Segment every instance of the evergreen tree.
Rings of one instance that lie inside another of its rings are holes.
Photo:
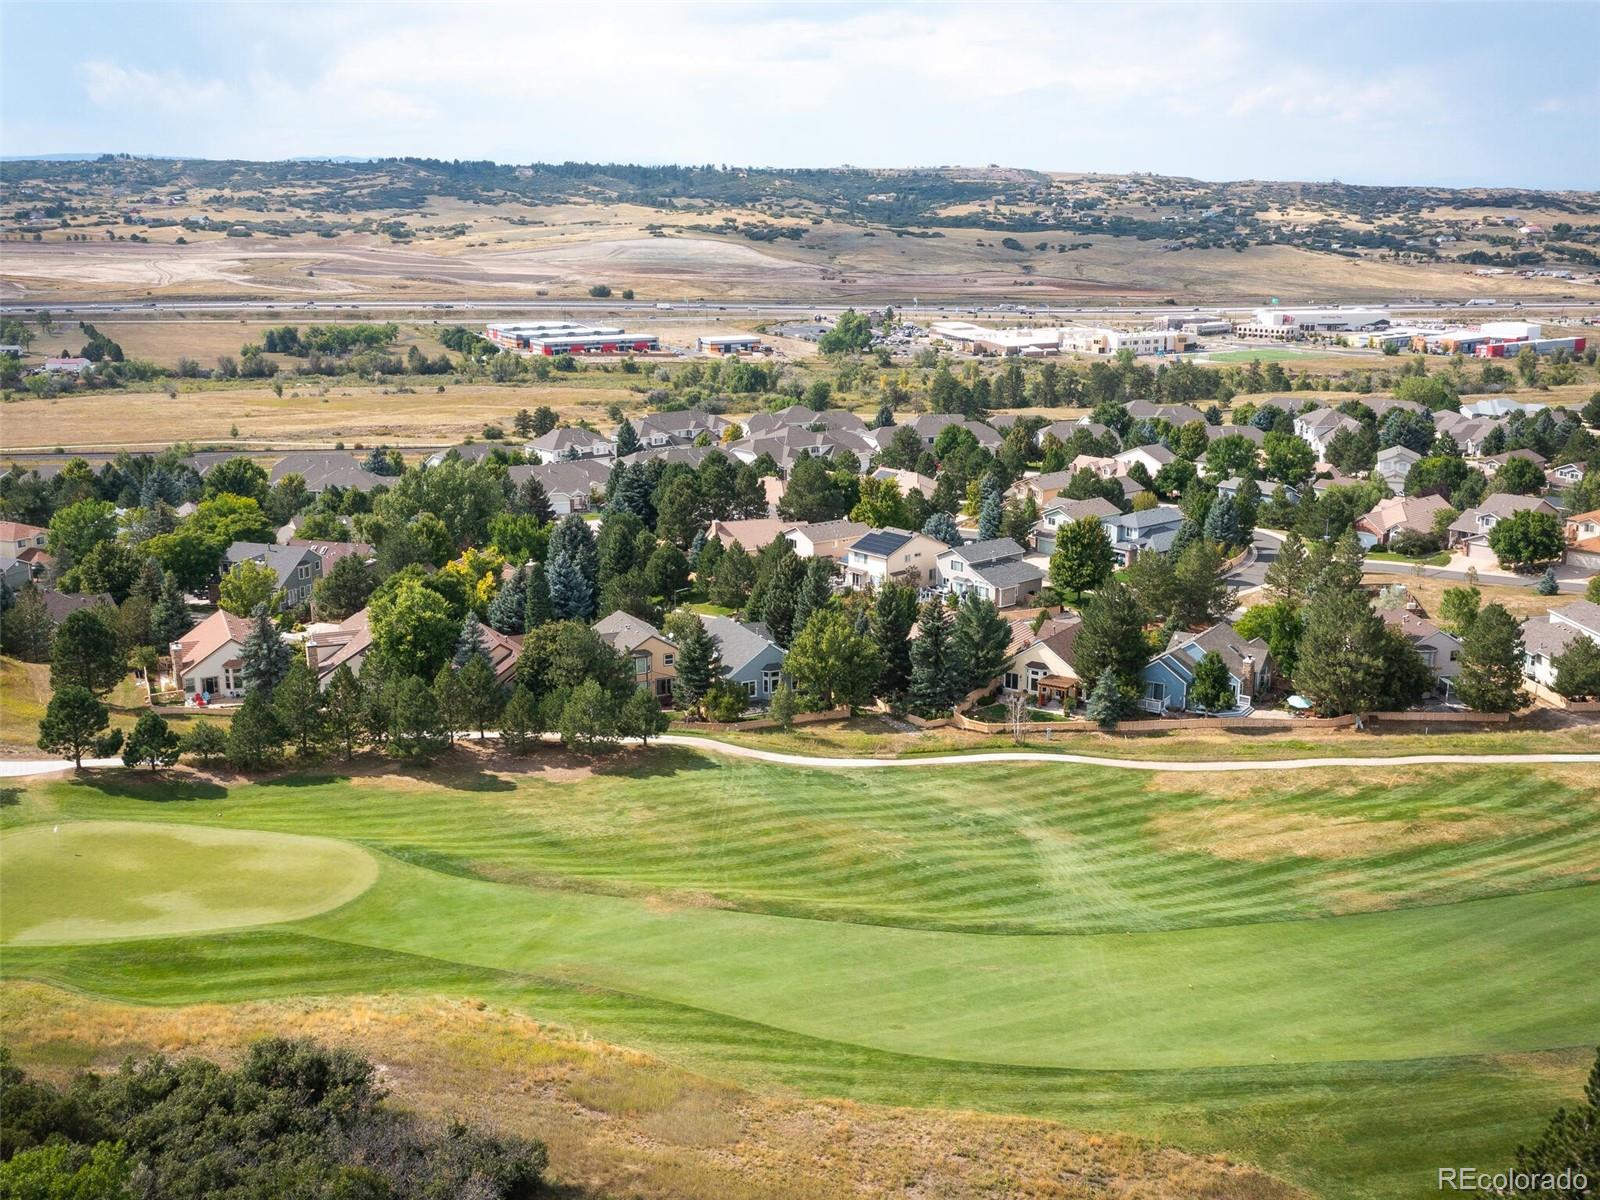
[[[827,607],[832,597],[833,566],[831,560],[820,556],[807,559],[794,606],[793,629],[802,629],[814,613]]]
[[[466,721],[467,695],[458,674],[451,665],[445,664],[434,678],[432,690],[441,730],[447,743],[453,744],[456,733],[464,727]]]
[[[247,696],[260,691],[265,699],[270,699],[272,691],[287,674],[294,656],[269,614],[265,604],[260,604],[254,610],[251,629],[241,649],[242,677]]]
[[[387,745],[390,754],[399,759],[410,762],[428,762],[447,745],[446,730],[433,689],[421,678],[409,676],[395,682],[390,707]],[[446,667],[445,671],[453,681],[454,677]]]
[[[755,563],[745,551],[739,541],[735,538],[717,558],[707,590],[710,603],[728,608],[739,609],[746,605],[751,594],[756,572]]]
[[[625,416],[618,426],[614,438],[616,455],[618,459],[638,452],[641,448],[641,444],[635,428]]]
[[[515,511],[534,517],[542,525],[549,524],[553,519],[553,510],[546,491],[541,482],[536,478],[530,475],[517,489],[514,505]]]
[[[1140,677],[1150,655],[1143,631],[1145,615],[1133,593],[1114,578],[1097,592],[1083,608],[1081,625],[1073,649],[1073,668],[1092,694],[1104,673],[1112,672],[1118,687],[1131,694],[1137,690]]]
[[[1600,696],[1600,645],[1586,637],[1580,636],[1574,638],[1562,652],[1552,658],[1551,664],[1556,670],[1554,690],[1571,701]]]
[[[576,753],[591,754],[614,746],[618,735],[619,706],[615,698],[590,678],[579,684],[566,699],[561,709],[558,727],[563,744]]]
[[[555,619],[550,598],[547,570],[534,563],[527,571],[525,587],[526,600],[524,609],[523,632],[528,633]]]
[[[346,663],[336,668],[330,679],[324,696],[325,702],[324,727],[328,740],[339,749],[348,760],[366,736],[365,701],[362,685]]]
[[[764,622],[776,642],[781,646],[787,647],[792,638],[796,606],[796,581],[803,569],[796,558],[790,557],[777,566],[763,595],[759,611],[755,608],[756,600],[753,594],[750,611],[751,619]]]
[[[125,656],[115,630],[107,619],[103,605],[70,612],[56,629],[51,645],[51,685],[53,689],[70,684],[83,686],[99,696],[108,693],[124,678],[127,669]]]
[[[980,509],[977,533],[977,538],[980,542],[992,540],[1000,536],[1004,515],[1003,504],[998,492],[991,492],[983,499]]]
[[[1310,572],[1307,550],[1299,534],[1291,530],[1280,544],[1273,561],[1268,565],[1264,577],[1265,588],[1278,600],[1296,607],[1304,601],[1309,590]]]
[[[123,747],[122,756],[124,765],[130,768],[143,764],[154,770],[175,764],[180,755],[180,740],[163,717],[156,713],[147,711],[140,716]]]
[[[546,570],[546,576],[551,614],[554,620],[578,619],[587,621],[594,615],[595,601],[592,586],[582,572],[572,554],[565,550],[552,555]]]
[[[543,727],[539,704],[531,692],[521,687],[515,687],[499,718],[502,745],[515,754],[526,753],[539,742]]]
[[[259,688],[248,692],[244,703],[233,715],[228,734],[227,757],[230,764],[240,770],[262,769],[276,764],[281,757],[285,738],[272,706],[269,693]]]
[[[488,728],[493,728],[506,702],[504,692],[486,655],[482,653],[473,653],[461,668],[458,675],[458,682],[462,696],[461,713],[466,728],[477,729],[481,741]]]
[[[943,542],[948,546],[957,547],[962,544],[962,539],[953,516],[947,512],[934,512],[923,524],[921,532]]]
[[[698,529],[691,541],[686,554],[691,571],[698,570],[701,556],[707,543],[706,533],[705,529]]]
[[[1188,692],[1188,706],[1209,711],[1216,711],[1230,707],[1235,699],[1226,665],[1216,651],[1207,651],[1194,669],[1194,677]]]
[[[526,565],[517,569],[503,584],[487,608],[488,624],[499,633],[510,635],[522,634],[525,630],[526,612],[528,598],[527,589],[529,569]]]
[[[182,752],[198,758],[202,765],[209,765],[216,759],[226,754],[228,737],[226,733],[219,724],[209,721],[202,721],[193,725],[183,737],[181,746]]]
[[[969,593],[962,601],[957,610],[952,637],[953,656],[965,670],[959,687],[963,694],[989,684],[999,675],[1007,657],[1006,653],[1011,637],[1010,624],[1002,618],[992,601]]]
[[[47,662],[51,655],[51,645],[55,630],[55,623],[51,618],[42,595],[36,587],[26,586],[15,594],[15,598],[0,616],[0,645],[5,653],[26,662]]]
[[[685,712],[696,711],[707,693],[724,675],[724,668],[720,658],[720,646],[707,630],[698,616],[691,616],[680,628],[677,641],[676,676],[672,685],[674,703]]]
[[[1535,593],[1542,596],[1551,596],[1559,593],[1559,582],[1553,566],[1546,568],[1534,587]]]
[[[787,680],[783,680],[774,692],[769,705],[768,714],[781,730],[787,731],[791,729],[798,710],[798,700],[794,690]]]
[[[1312,700],[1319,714],[1327,716],[1378,711],[1390,699],[1391,667],[1385,656],[1395,654],[1395,666],[1402,665],[1404,657],[1386,633],[1382,620],[1372,610],[1364,592],[1333,587],[1317,589],[1305,608],[1305,627],[1298,646],[1298,661],[1293,681],[1297,691]],[[1419,658],[1401,637],[1402,648]]]
[[[1242,544],[1238,510],[1236,503],[1231,497],[1220,497],[1209,508],[1203,527],[1206,539],[1222,547],[1236,547]]]
[[[79,684],[67,683],[56,688],[39,723],[38,747],[45,752],[71,758],[75,768],[81,768],[83,756],[99,749],[108,732],[109,713],[105,705],[88,689]]]
[[[1132,711],[1132,706],[1116,672],[1108,670],[1102,672],[1090,693],[1086,703],[1086,714],[1103,729],[1113,728],[1124,717]]]
[[[271,694],[273,711],[286,740],[294,745],[296,754],[301,757],[310,756],[322,738],[324,731],[324,697],[316,678],[303,657],[296,656],[294,662]]]
[[[966,667],[956,659],[952,639],[952,619],[940,598],[934,596],[921,607],[917,627],[918,635],[911,645],[911,671],[910,696],[914,707],[924,712],[936,713],[950,710],[959,694]]]
[[[1219,620],[1235,607],[1236,593],[1228,584],[1222,571],[1223,559],[1216,544],[1206,538],[1192,543],[1173,562],[1173,578],[1174,586],[1172,616],[1180,625],[1190,628],[1207,625]]]
[[[1525,700],[1523,685],[1524,645],[1519,625],[1507,610],[1499,603],[1489,603],[1479,613],[1464,637],[1457,688],[1462,700],[1473,710],[1483,712],[1512,712],[1520,708]]]
[[[487,658],[487,647],[479,618],[474,610],[469,609],[463,620],[452,659],[452,665],[459,670],[474,656]]]
[[[551,560],[564,553],[569,556],[586,583],[590,597],[597,595],[599,584],[599,562],[596,541],[589,523],[579,514],[573,512],[556,525],[550,536],[547,557]]]
[[[665,732],[668,725],[668,719],[649,687],[641,685],[624,702],[618,714],[617,728],[620,737],[638,739],[641,745],[647,745],[650,738]]]
[[[878,591],[873,604],[870,620],[871,635],[878,648],[880,660],[883,664],[880,686],[885,695],[902,696],[910,686],[912,669],[910,635],[919,615],[914,588],[888,580]]]

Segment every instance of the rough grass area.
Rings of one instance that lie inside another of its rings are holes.
[[[212,826],[344,838],[381,854],[379,882],[344,907],[277,928],[93,945],[6,945],[3,971],[111,998],[168,1005],[378,993],[475,998],[662,1055],[697,1071],[761,1090],[1051,1117],[1079,1130],[1130,1132],[1255,1163],[1314,1191],[1341,1196],[1419,1195],[1433,1187],[1429,1166],[1465,1154],[1500,1161],[1580,1080],[1600,1009],[1589,980],[1600,975],[1595,789],[1566,768],[1385,769],[1372,776],[1253,777],[1232,797],[1219,779],[1137,774],[1074,766],[981,766],[861,775],[730,763],[676,750],[629,757],[587,773],[539,758],[517,775],[480,760],[410,777],[302,775],[231,787],[191,777],[152,782],[120,774],[32,785],[0,817],[7,829],[81,819]],[[706,1142],[726,1135],[726,1114],[699,1100],[674,1119],[675,1084],[637,1081],[611,1067],[588,1076],[573,1099],[624,1121],[670,1120]],[[1257,822],[1274,836],[1240,843]]]
[[[0,657],[0,756],[37,759],[43,756],[37,745],[39,724],[51,697],[49,664],[24,663],[9,657]],[[104,699],[110,713],[110,726],[128,733],[146,709],[143,691],[131,675]],[[209,721],[227,727],[229,716],[213,711],[203,715],[186,713],[166,716],[168,723],[181,735],[198,722]]]
[[[1104,1196],[1108,1183],[1129,1197],[1203,1197],[1207,1200],[1267,1200],[1295,1195],[1290,1186],[1218,1155],[1196,1155],[1122,1136],[1078,1133],[1049,1121],[757,1094],[634,1051],[552,1029],[497,1004],[357,995],[334,1002],[262,1002],[155,1010],[89,999],[35,984],[11,983],[0,989],[0,1011],[12,1049],[27,1069],[59,1080],[75,1069],[110,1069],[127,1054],[196,1052],[232,1061],[250,1041],[275,1032],[355,1049],[382,1064],[384,1082],[403,1105],[440,1120],[467,1110],[496,1128],[539,1138],[551,1147],[550,1180],[564,1197],[658,1196],[698,1200],[777,1200],[795,1195],[795,1181],[805,1179],[804,1195],[828,1200],[903,1193],[908,1185],[928,1196],[1001,1196],[1058,1200]]]

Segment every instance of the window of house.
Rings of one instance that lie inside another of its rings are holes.
[[[1013,691],[1019,690],[1019,678],[1016,672],[1008,672],[1004,674],[1003,685],[1006,690]]]
[[[673,653],[668,652],[663,654],[663,661],[665,665],[670,666],[674,665],[675,657]]]
[[[744,686],[749,697],[754,698],[757,693],[757,685],[755,681],[745,681]]]
[[[761,683],[761,695],[770,696],[780,684],[781,669],[776,667],[763,668]]]
[[[1165,702],[1166,692],[1164,683],[1157,681],[1151,681],[1146,684],[1146,698],[1160,702]]]
[[[303,580],[310,578],[311,570],[309,564],[304,564],[298,567],[298,577]]]

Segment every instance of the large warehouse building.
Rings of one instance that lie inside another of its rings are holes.
[[[1244,337],[1284,341],[1297,340],[1307,334],[1378,329],[1385,327],[1391,322],[1388,310],[1343,308],[1317,309],[1293,309],[1274,307],[1255,308],[1251,321],[1235,325],[1235,334]]]
[[[564,353],[585,354],[622,354],[655,351],[660,348],[658,336],[651,334],[629,333],[619,327],[592,326],[563,321],[529,323],[497,322],[486,325],[486,338],[507,349],[532,354],[552,355]]]

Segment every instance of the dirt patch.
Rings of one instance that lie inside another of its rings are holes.
[[[270,1034],[311,1037],[356,1049],[376,1062],[396,1101],[431,1118],[466,1112],[487,1125],[543,1139],[550,1147],[552,1181],[570,1197],[657,1196],[689,1200],[777,1200],[801,1194],[823,1200],[883,1196],[1064,1198],[1097,1197],[1279,1200],[1299,1193],[1254,1168],[1119,1136],[1086,1134],[1038,1120],[759,1095],[611,1045],[573,1037],[518,1014],[471,1001],[430,1001],[372,997],[156,1009],[96,1001],[36,984],[11,982],[0,989],[0,1017],[20,1067],[58,1081],[81,1069],[111,1069],[127,1054],[196,1052],[234,1062],[249,1042]]]
[[[1223,809],[1208,808],[1158,814],[1149,824],[1163,847],[1176,852],[1201,852],[1230,861],[1261,862],[1281,858],[1351,859],[1398,851],[1502,839],[1513,833],[1523,834],[1549,827],[1550,823],[1474,815],[1462,809],[1444,809],[1424,820],[1376,820],[1311,813],[1268,810],[1254,805],[1236,805]]]

